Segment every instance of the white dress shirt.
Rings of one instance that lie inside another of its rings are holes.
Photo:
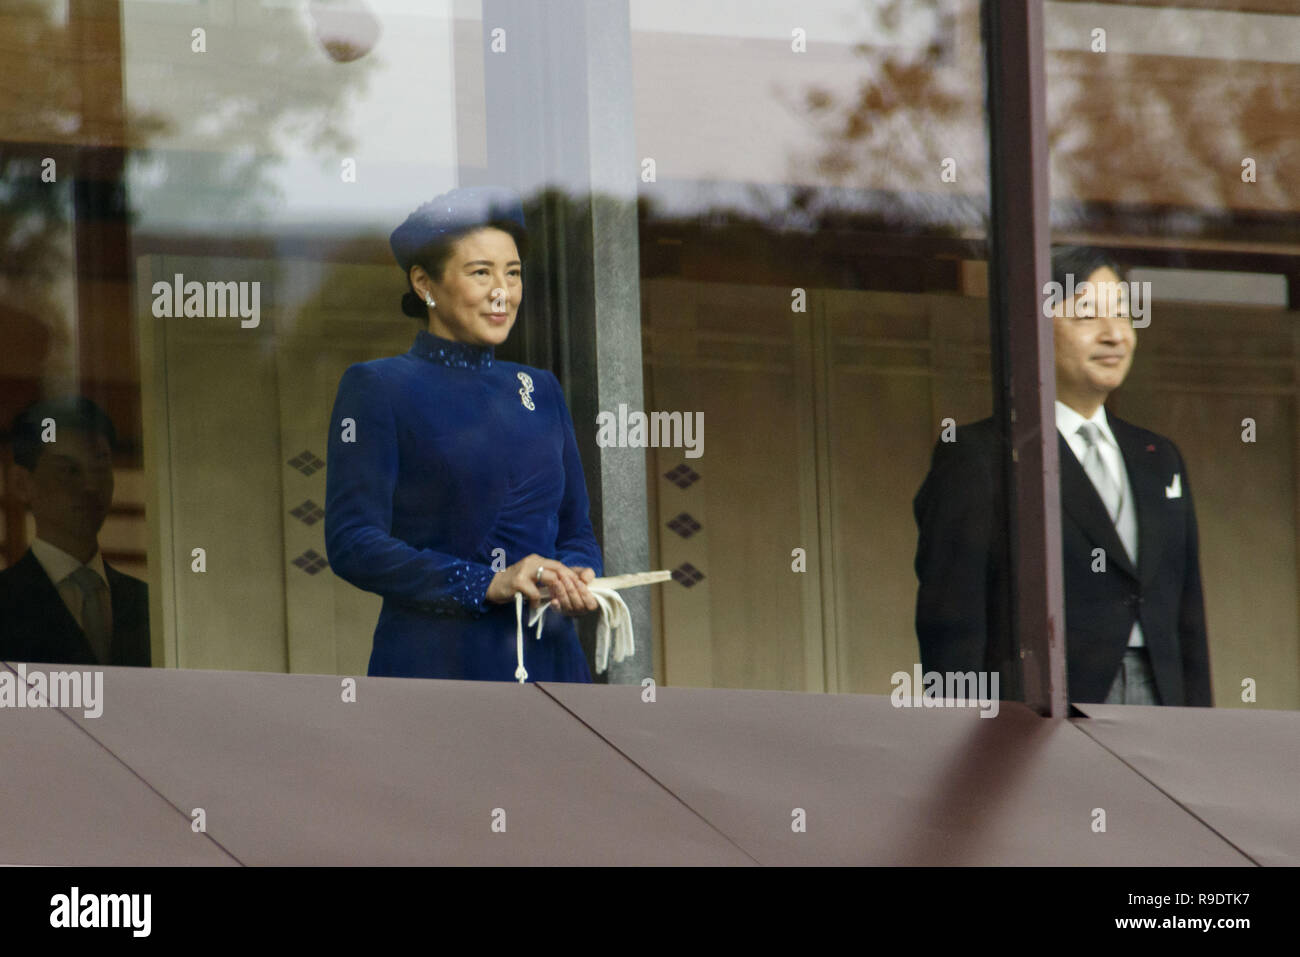
[[[1078,429],[1085,421],[1096,425],[1099,431],[1098,449],[1103,465],[1122,492],[1120,510],[1115,522],[1116,531],[1135,568],[1137,567],[1138,544],[1138,528],[1136,508],[1130,482],[1120,449],[1107,421],[1104,406],[1100,406],[1091,418],[1087,418],[1057,399],[1055,405],[1057,426],[1082,466],[1089,445]],[[1140,625],[1135,619],[1128,643],[1128,647],[1140,647],[1145,644]]]
[[[76,622],[84,631],[83,610],[83,592],[70,577],[83,563],[70,554],[38,537],[31,544],[33,554],[55,586],[61,598]],[[112,622],[111,594],[101,553],[98,549],[86,564],[104,581],[108,620]]]

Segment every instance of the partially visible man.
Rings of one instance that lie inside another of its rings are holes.
[[[1124,290],[1112,297],[1104,284],[1119,284],[1119,266],[1100,250],[1066,246],[1052,251],[1052,281],[1077,290],[1075,298],[1055,306],[1054,320],[1068,695],[1075,702],[1212,706],[1208,648],[1199,563],[1197,527],[1186,466],[1171,440],[1108,415],[1103,404],[1129,373],[1136,341]],[[1003,488],[1001,440],[992,418],[956,429],[955,441],[937,443],[930,470],[913,504],[920,532],[915,567],[920,582],[915,622],[925,671],[999,671],[1002,688],[1019,688],[1018,655],[1010,627],[1007,519]]]
[[[37,401],[18,414],[11,429],[14,464],[11,474],[16,496],[34,513],[37,537],[18,563],[0,572],[0,660],[58,664],[150,666],[151,662],[147,584],[110,567],[100,555],[97,537],[110,510],[114,486],[111,456],[117,437],[111,420],[98,405],[83,397]]]

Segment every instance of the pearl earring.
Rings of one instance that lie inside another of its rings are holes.
[[[426,305],[431,308],[435,307],[435,302],[431,296],[426,292],[425,301]]]

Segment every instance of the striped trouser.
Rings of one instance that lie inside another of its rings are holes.
[[[1126,652],[1117,674],[1104,703],[1115,704],[1157,705],[1161,703],[1150,664],[1149,655],[1144,647],[1130,647]]]

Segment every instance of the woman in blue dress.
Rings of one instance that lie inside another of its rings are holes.
[[[383,597],[368,673],[372,675],[514,681],[517,667],[515,594],[520,593],[535,607],[545,585],[551,596],[540,639],[528,628],[523,653],[528,680],[590,682],[591,676],[571,618],[599,607],[585,585],[603,572],[573,427],[558,379],[548,371],[499,360],[493,352],[510,334],[522,296],[521,249],[526,248],[522,208],[508,190],[456,189],[419,208],[392,235],[390,245],[411,286],[401,308],[423,324],[407,354],[351,365],[342,376],[332,414],[328,447],[325,534],[329,562],[339,577]]]

